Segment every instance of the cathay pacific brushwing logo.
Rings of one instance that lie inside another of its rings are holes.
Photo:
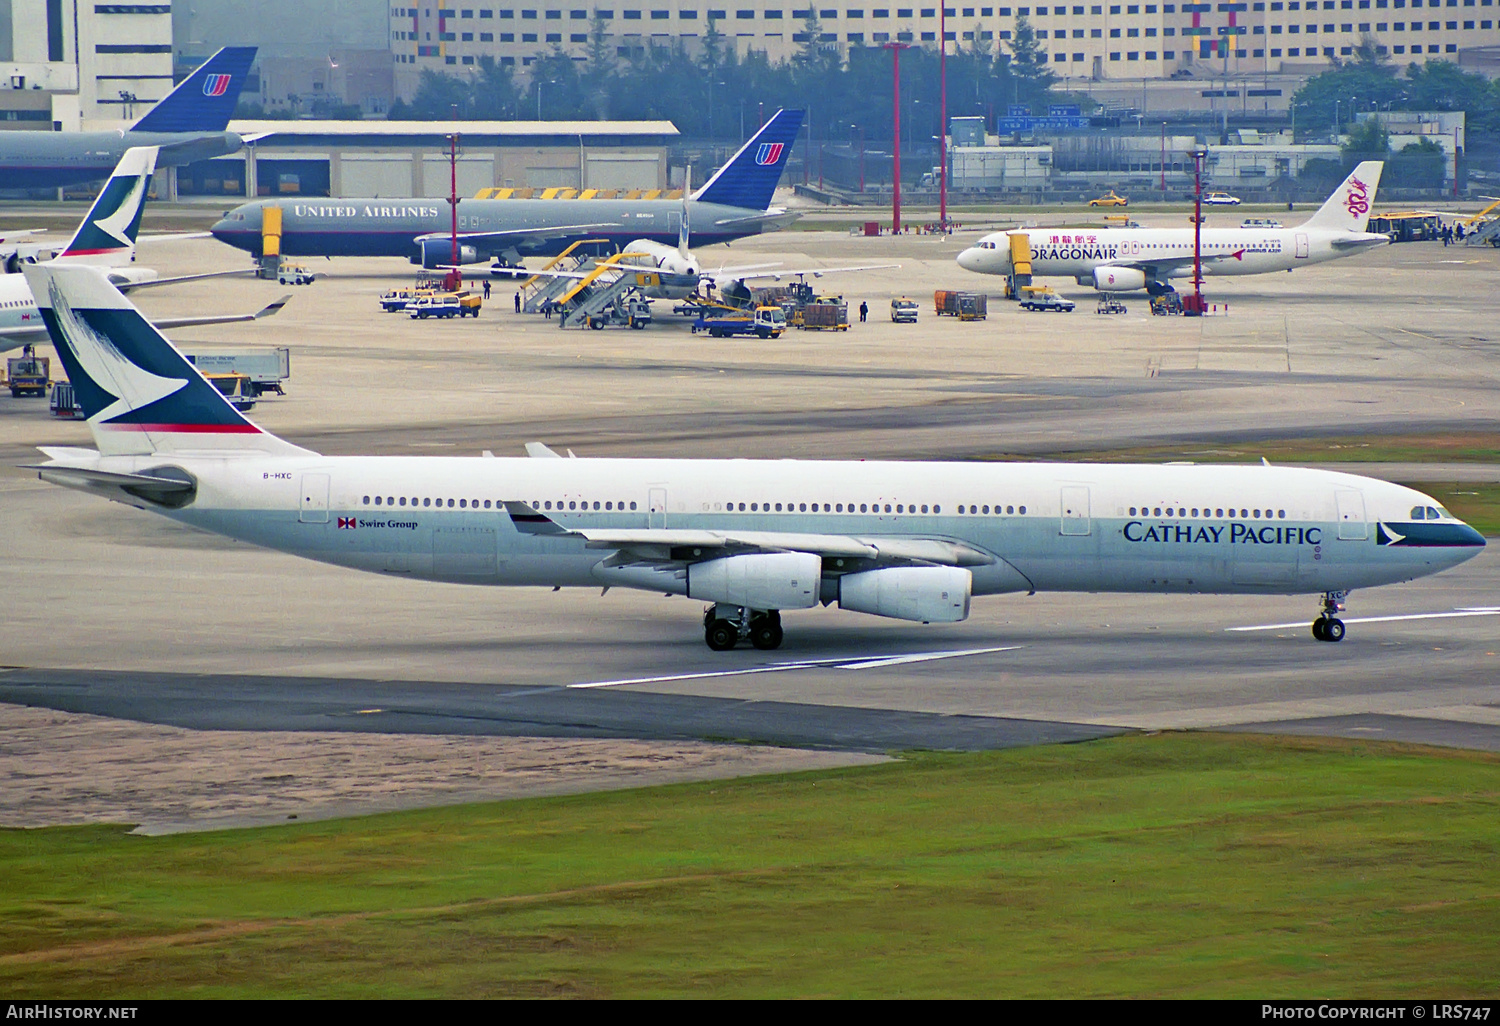
[[[142,202],[148,176],[142,175],[135,178],[125,196],[113,212],[94,221],[95,226],[120,244],[121,248],[130,248],[133,244],[128,231]]]
[[[203,95],[210,97],[218,97],[224,95],[227,91],[231,82],[232,76],[228,74],[208,74],[205,79],[203,89]]]
[[[1376,540],[1378,545],[1387,546],[1400,544],[1406,540],[1406,536],[1395,531],[1382,522],[1377,522]]]
[[[60,330],[82,369],[98,387],[116,397],[116,401],[100,412],[93,420],[106,421],[135,409],[141,409],[179,391],[188,384],[188,380],[162,377],[140,368],[119,351],[110,339],[96,331],[68,305],[54,279],[48,281],[48,292]]]

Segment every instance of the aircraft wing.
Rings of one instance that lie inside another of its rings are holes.
[[[459,242],[500,242],[530,239],[541,240],[565,236],[579,231],[590,231],[603,228],[620,227],[619,222],[601,222],[597,223],[551,226],[544,228],[527,228],[485,232],[459,232],[458,236]],[[452,232],[434,232],[418,236],[413,240],[416,245],[432,240],[447,240],[453,238]]]
[[[724,227],[731,226],[735,227],[769,223],[789,224],[802,216],[800,212],[777,208],[772,208],[761,212],[740,217],[720,219],[713,222],[715,226]]]
[[[137,289],[147,288],[198,280],[223,277],[253,277],[256,272],[256,268],[239,268],[233,270],[208,272],[186,275],[147,279],[139,281],[111,281],[124,294]]]
[[[939,538],[888,537],[769,531],[692,530],[659,528],[633,529],[568,529],[524,502],[506,502],[506,510],[520,533],[581,537],[588,548],[613,550],[630,559],[656,563],[687,562],[696,559],[751,552],[804,552],[827,556],[931,565],[966,566],[992,565],[997,558],[963,543]],[[695,550],[689,559],[682,549]]]
[[[1119,267],[1140,269],[1163,274],[1192,267],[1194,260],[1190,253],[1185,255],[1163,258],[1118,259],[1106,264],[1101,264],[1098,268]],[[1240,249],[1227,253],[1204,254],[1200,261],[1201,265],[1207,267],[1243,259],[1246,249]]]
[[[787,269],[768,270],[749,274],[734,274],[721,272],[720,276],[742,281],[765,278],[776,280],[786,277],[800,277],[809,275],[818,278],[828,274],[845,273],[869,270],[899,268],[900,264],[878,264],[825,268]]]
[[[152,319],[150,323],[161,329],[212,324],[246,322],[253,321],[276,315],[287,304],[291,297],[289,292],[260,310],[249,314],[234,314],[204,315],[189,317]]]

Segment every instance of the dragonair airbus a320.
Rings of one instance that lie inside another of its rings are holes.
[[[1168,291],[1168,279],[1193,276],[1195,236],[1193,228],[1163,229],[1138,228],[1070,229],[1052,228],[992,233],[958,255],[957,263],[966,270],[984,274],[1011,275],[1020,259],[1030,259],[1032,277],[1068,277],[1103,292],[1148,290],[1153,294]],[[1201,263],[1204,276],[1235,276],[1287,271],[1356,254],[1389,243],[1388,236],[1365,231],[1383,167],[1382,161],[1361,162],[1308,221],[1291,228],[1252,226],[1201,230]]]
[[[419,579],[497,586],[620,587],[687,596],[710,604],[704,620],[706,642],[718,651],[747,640],[760,649],[776,649],[784,636],[779,612],[835,603],[845,609],[924,623],[966,620],[973,596],[1042,591],[1173,593],[1321,594],[1323,612],[1312,624],[1318,640],[1340,641],[1345,627],[1336,615],[1348,590],[1409,580],[1456,566],[1480,552],[1485,540],[1428,496],[1406,487],[1339,472],[1264,466],[1167,466],[763,460],[559,459],[537,444],[531,458],[324,456],[279,439],[243,417],[141,316],[98,268],[39,264],[25,269],[98,448],[45,448],[39,477],[250,543],[341,566]]]

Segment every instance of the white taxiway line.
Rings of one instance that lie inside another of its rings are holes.
[[[1346,624],[1386,622],[1446,618],[1458,618],[1500,615],[1500,607],[1473,607],[1446,612],[1392,615],[1343,619]],[[1263,625],[1231,627],[1224,629],[1228,632],[1262,631],[1309,627],[1312,620],[1286,623]]]
[[[716,671],[567,684],[568,689],[584,689],[717,678],[778,672],[811,668],[865,669],[1015,650],[1023,646],[1014,645],[975,649],[903,654],[884,656],[791,661],[733,670]]]

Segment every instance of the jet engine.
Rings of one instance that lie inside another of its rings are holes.
[[[421,266],[427,269],[433,269],[453,264],[453,247],[451,239],[428,238],[421,241]],[[489,257],[481,257],[476,247],[459,243],[459,264],[470,264]]]
[[[690,565],[687,569],[687,593],[691,598],[760,610],[810,608],[817,604],[821,577],[821,557],[816,554],[789,552],[785,553],[758,553],[727,557]]]
[[[1107,266],[1101,266],[1094,269],[1092,277],[1093,286],[1096,290],[1104,292],[1136,291],[1147,288],[1145,272],[1138,269]]]
[[[972,573],[964,567],[893,567],[843,575],[839,580],[838,599],[841,608],[899,619],[924,622],[958,622],[968,618],[972,591]]]
[[[135,267],[128,268],[110,268],[105,272],[111,284],[122,289],[131,286],[154,280],[158,277],[158,273],[155,269]]]

